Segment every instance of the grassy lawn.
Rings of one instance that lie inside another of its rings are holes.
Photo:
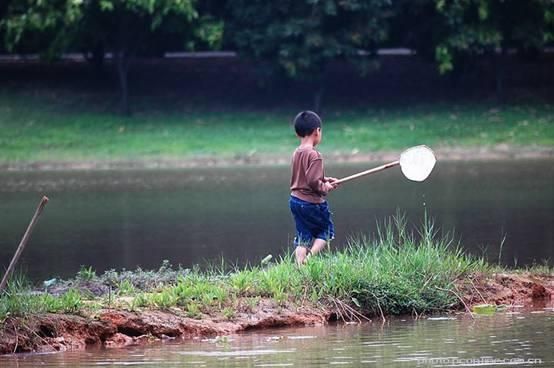
[[[226,157],[256,153],[283,155],[289,153],[297,143],[289,122],[297,111],[288,110],[266,111],[245,111],[231,108],[214,110],[207,107],[185,106],[165,108],[158,103],[146,99],[135,101],[136,111],[132,117],[123,117],[98,106],[87,97],[69,94],[59,95],[36,94],[23,95],[0,90],[0,162],[128,160],[169,159],[216,155]],[[416,144],[424,143],[434,147],[471,147],[504,144],[529,147],[554,145],[554,105],[542,104],[498,106],[490,104],[466,103],[461,105],[431,104],[427,105],[341,109],[330,108],[324,112],[324,140],[321,150],[325,153],[370,152],[384,150],[397,150]]]

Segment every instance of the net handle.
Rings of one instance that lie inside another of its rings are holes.
[[[364,171],[345,177],[335,181],[336,184],[340,184],[346,182],[362,177],[368,175],[385,170],[389,168],[394,167],[400,165],[400,162],[401,161],[397,160],[380,166]]]

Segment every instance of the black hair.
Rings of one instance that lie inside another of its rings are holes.
[[[294,125],[295,131],[298,136],[303,137],[311,135],[317,128],[321,128],[322,121],[320,117],[315,112],[306,110],[298,113],[294,119]]]

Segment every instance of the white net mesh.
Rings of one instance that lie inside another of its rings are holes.
[[[436,160],[433,152],[429,147],[422,145],[414,147],[408,149],[401,154],[400,161],[401,171],[408,179],[420,182],[425,180],[430,174],[435,166]]]

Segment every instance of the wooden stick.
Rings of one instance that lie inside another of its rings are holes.
[[[32,231],[44,207],[47,203],[49,199],[45,196],[43,196],[32,218],[16,251],[0,284],[0,293],[4,290],[6,286],[11,273],[12,273],[19,259],[21,254],[29,239]]]
[[[397,166],[401,163],[397,160],[383,165],[378,167],[354,174],[350,176],[337,180],[335,183],[339,184],[342,183],[368,175],[374,173],[379,172],[392,167]]]

